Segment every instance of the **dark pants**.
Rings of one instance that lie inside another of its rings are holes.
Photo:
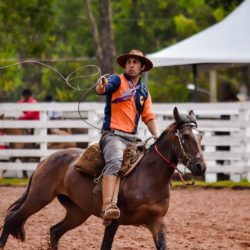
[[[117,176],[120,170],[122,165],[123,155],[126,148],[129,143],[133,142],[137,142],[141,141],[139,138],[134,135],[132,135],[122,132],[118,131],[114,130],[116,131],[104,131],[102,134],[100,141],[100,146],[103,152],[105,161],[105,165],[103,175],[113,175]]]

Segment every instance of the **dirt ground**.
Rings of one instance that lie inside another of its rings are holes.
[[[190,189],[173,189],[171,195],[171,202],[169,211],[165,219],[167,227],[168,250],[205,250],[230,249],[235,250],[250,249],[250,190],[210,189],[200,189],[192,188]],[[55,224],[64,217],[64,208],[55,200],[45,208],[29,218],[25,226],[26,232],[26,242],[19,242],[11,236],[8,241],[5,248],[7,250],[19,249],[20,250],[38,250],[47,249],[47,243],[49,227]],[[65,234],[60,241],[60,250],[96,249],[100,249],[101,242],[104,229],[99,218],[90,217],[83,225]],[[121,250],[154,249],[153,241],[150,233],[144,227],[120,226],[116,235],[113,247],[114,250]],[[0,187],[0,225],[2,225],[6,209],[12,202],[16,200],[25,189],[20,187]]]

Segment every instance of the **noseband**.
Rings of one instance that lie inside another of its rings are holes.
[[[183,158],[187,160],[185,164],[185,168],[184,173],[186,169],[187,168],[189,167],[192,160],[189,156],[185,151],[181,138],[182,136],[180,130],[182,128],[186,126],[197,127],[197,124],[190,122],[192,123],[187,123],[183,125],[178,128],[175,134],[177,136]],[[163,155],[159,150],[155,143],[154,148],[156,152],[167,164],[169,166],[177,171],[182,182],[187,185],[188,183],[185,182],[183,177],[184,175],[182,171],[178,169],[177,164],[172,162]],[[191,184],[192,186],[195,182],[194,177]]]

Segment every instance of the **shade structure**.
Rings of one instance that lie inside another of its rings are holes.
[[[196,64],[219,64],[223,63],[228,64],[250,64],[250,0],[245,0],[232,12],[220,22],[186,39],[176,44],[146,56],[154,63],[154,67]]]

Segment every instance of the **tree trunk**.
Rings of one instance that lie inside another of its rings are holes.
[[[102,42],[102,52],[103,58],[101,66],[103,75],[104,74],[110,73],[114,73],[113,61],[114,61],[115,56],[116,52],[115,51],[115,47],[112,29],[112,14],[110,4],[110,0],[100,0],[100,11],[101,21],[100,25]]]
[[[99,66],[100,64],[102,74],[109,74],[114,73],[113,63],[115,56],[115,48],[112,29],[111,27],[112,21],[111,8],[110,4],[110,0],[99,0],[100,14],[100,27],[101,39],[100,37],[96,21],[92,11],[91,4],[90,0],[84,0],[85,5],[86,7],[87,15],[91,30],[96,49],[96,55]]]
[[[86,8],[87,15],[92,34],[96,49],[96,56],[98,63],[98,64],[102,65],[102,58],[103,60],[102,49],[99,34],[98,29],[95,18],[94,17],[92,10],[91,5],[89,0],[84,0],[84,1]]]

